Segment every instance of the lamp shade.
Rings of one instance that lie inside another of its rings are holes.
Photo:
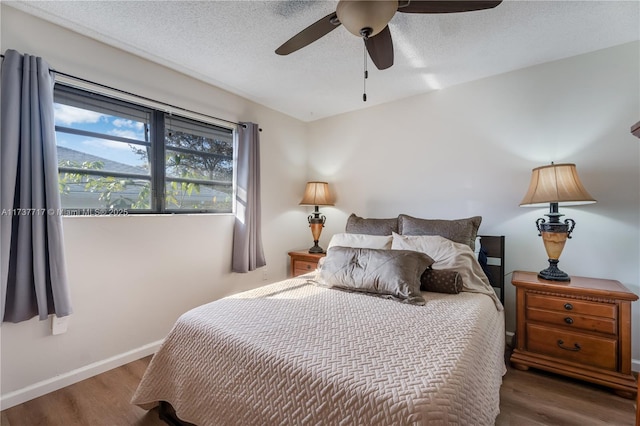
[[[307,182],[303,198],[302,199],[299,204],[301,205],[322,206],[320,205],[331,206],[335,205],[332,198],[329,190],[329,186],[327,182],[321,182],[314,181],[310,182]]]
[[[519,206],[539,206],[551,203],[557,203],[561,205],[568,205],[589,204],[597,202],[585,189],[578,175],[575,164],[553,164],[539,167],[533,169],[530,184],[527,192]]]

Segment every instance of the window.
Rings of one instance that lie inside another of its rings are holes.
[[[63,208],[68,214],[133,213],[189,213],[200,212],[231,213],[233,208],[234,156],[233,129],[202,122],[56,83],[54,91],[56,132],[59,169],[59,183]]]

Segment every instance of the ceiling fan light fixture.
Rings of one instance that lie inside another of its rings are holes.
[[[339,0],[335,12],[327,15],[304,29],[289,39],[274,52],[280,55],[287,55],[300,49],[312,43],[331,32],[340,25],[344,25],[349,32],[363,39],[366,52],[379,70],[385,70],[393,65],[394,57],[392,36],[388,24],[396,12],[418,14],[467,12],[494,8],[500,4],[503,0]]]
[[[336,12],[341,24],[351,33],[359,37],[363,37],[363,32],[369,37],[375,36],[385,28],[398,9],[398,0],[341,0],[337,6]]]

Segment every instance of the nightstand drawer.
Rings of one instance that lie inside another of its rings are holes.
[[[315,262],[296,260],[298,261],[294,261],[293,269],[294,271],[294,276],[300,275],[303,274],[314,271],[317,267],[317,262]]]
[[[294,277],[315,271],[319,262],[326,254],[324,253],[311,253],[307,250],[302,251],[293,251],[288,253],[290,258],[290,273],[292,277]]]
[[[533,294],[528,293],[526,303],[528,307],[545,309],[577,314],[585,314],[593,316],[597,316],[614,319],[617,319],[617,307],[613,304],[594,302],[569,298],[558,297],[546,295]]]
[[[533,352],[583,364],[615,371],[617,367],[616,355],[617,351],[617,338],[608,338],[574,332],[533,324],[527,324],[527,350]]]
[[[617,332],[617,321],[614,319],[596,316],[584,315],[577,314],[571,311],[561,312],[527,307],[526,312],[526,316],[527,320],[547,323],[551,325],[560,325],[576,329],[587,331],[592,331],[615,335]]]

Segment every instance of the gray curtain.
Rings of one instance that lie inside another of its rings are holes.
[[[266,265],[262,244],[261,229],[260,173],[259,129],[257,124],[251,123],[241,123],[238,130],[237,175],[236,215],[234,230],[232,261],[232,271],[236,272],[245,273]]]
[[[1,71],[0,186],[0,206],[2,213],[0,217],[1,267],[1,316],[3,321],[20,323],[37,315],[40,320],[46,320],[51,313],[61,318],[72,313],[64,256],[60,194],[59,196],[53,101],[54,77],[48,65],[40,58],[21,54],[13,50],[7,50],[2,65]]]

